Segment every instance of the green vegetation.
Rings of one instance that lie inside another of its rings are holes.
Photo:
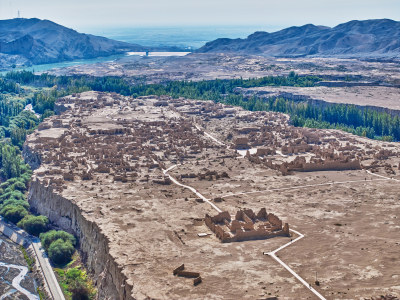
[[[75,251],[74,247],[76,244],[76,240],[74,236],[68,233],[63,231],[58,231],[52,230],[45,233],[40,234],[40,238],[42,243],[42,245],[47,252],[51,261],[58,265],[63,265],[70,262]]]
[[[32,173],[28,165],[25,164],[22,159],[18,148],[8,144],[0,144],[0,173],[2,178],[7,180],[0,185],[0,215],[1,215],[8,220],[16,224],[24,218],[28,216],[29,205],[26,199],[25,195]]]
[[[144,84],[142,79],[126,79],[115,77],[106,77],[64,76],[58,77],[45,74],[36,76],[28,72],[14,72],[6,74],[5,79],[18,84],[29,84],[39,87],[44,87],[49,90],[36,93],[31,101],[36,111],[50,115],[54,109],[54,102],[58,97],[68,94],[90,90],[119,93],[126,96],[169,95],[173,97],[185,97],[190,99],[211,100],[231,105],[239,106],[251,111],[275,111],[289,114],[293,125],[303,127],[339,129],[361,136],[389,141],[400,141],[400,118],[374,109],[342,104],[329,104],[322,106],[317,106],[307,101],[296,101],[280,98],[273,98],[251,97],[242,95],[237,89],[264,86],[297,86],[302,87],[313,86],[322,79],[316,76],[299,76],[293,72],[286,76],[269,76],[261,78],[249,79],[215,80],[194,82],[180,81],[168,82],[164,84]]]
[[[70,241],[65,241],[62,239],[58,239],[50,244],[50,246],[47,251],[50,259],[52,262],[58,265],[63,265],[71,261],[72,257],[73,253],[74,255],[75,249],[73,245],[72,245]]]
[[[54,106],[57,99],[70,94],[93,90],[103,92],[114,92],[127,96],[168,95],[175,98],[182,97],[190,99],[209,100],[242,107],[251,111],[273,111],[290,114],[293,126],[340,129],[362,136],[389,141],[400,141],[400,117],[372,109],[342,104],[329,104],[322,106],[316,106],[307,101],[294,101],[282,98],[265,98],[253,96],[245,96],[237,89],[264,86],[292,86],[305,87],[314,86],[321,78],[314,76],[299,76],[293,72],[286,76],[271,76],[254,79],[215,80],[194,82],[177,81],[160,84],[145,84],[142,78],[128,79],[110,77],[62,76],[58,77],[46,74],[38,75],[25,71],[9,73],[0,79],[0,178],[3,182],[0,186],[0,214],[12,222],[16,223],[31,234],[40,236],[43,245],[53,263],[63,265],[66,269],[56,269],[61,281],[61,285],[68,299],[92,299],[95,293],[92,284],[81,267],[69,268],[75,251],[76,239],[71,235],[62,231],[48,230],[48,219],[43,216],[36,216],[29,214],[29,205],[25,197],[32,173],[31,169],[23,162],[20,151],[27,135],[33,131],[41,121],[54,114]],[[31,104],[36,113],[41,114],[40,120],[34,113],[23,109],[27,104]],[[41,293],[40,298],[45,298]]]
[[[23,166],[22,160],[19,154],[20,154],[17,148],[7,144],[5,144],[0,146],[1,147],[0,152],[0,160],[1,176],[5,179],[15,178],[21,176],[21,173]]]
[[[60,280],[60,284],[67,299],[78,300],[85,300],[94,299],[96,292],[91,281],[88,277],[85,271],[79,266],[75,266],[77,267],[62,269],[56,269],[57,274]]]
[[[39,119],[31,112],[24,109],[25,105],[29,102],[28,98],[30,94],[23,94],[22,90],[20,95],[12,94],[7,94],[1,89],[2,94],[0,94],[0,138],[11,138],[12,144],[21,148],[27,134],[31,133],[35,129],[39,122]]]
[[[39,216],[27,215],[20,221],[19,221],[17,225],[22,228],[30,234],[33,235],[37,236],[42,233],[46,231],[48,224],[48,218],[44,216]]]
[[[28,265],[30,271],[32,272],[34,264],[35,264],[35,259],[30,257],[27,252],[25,248],[22,246],[20,246],[20,249],[23,254],[24,258]]]
[[[44,300],[46,299],[46,295],[45,294],[40,287],[36,287],[38,288],[36,289],[39,296],[39,298],[40,300]]]
[[[66,242],[68,241],[73,245],[75,246],[76,242],[76,240],[74,236],[64,231],[61,231],[51,230],[47,232],[40,235],[40,237],[42,245],[45,249],[47,251],[52,243],[60,239]]]
[[[25,217],[28,213],[27,209],[19,205],[15,205],[11,204],[3,207],[0,213],[6,219],[11,222],[16,224],[17,223]]]
[[[70,262],[75,251],[76,239],[71,235],[62,231],[52,231],[45,233],[48,229],[48,218],[43,216],[36,216],[29,214],[29,204],[26,200],[26,193],[31,178],[32,172],[29,166],[25,164],[21,156],[21,150],[27,135],[33,131],[41,121],[54,114],[54,103],[58,98],[74,92],[81,92],[87,90],[87,88],[62,89],[49,83],[43,85],[43,82],[47,82],[46,75],[40,77],[40,82],[34,87],[20,85],[30,83],[36,76],[28,72],[24,72],[17,75],[19,83],[12,79],[13,74],[6,78],[0,78],[0,182],[3,181],[0,186],[0,214],[32,235],[41,236],[49,256],[53,263],[60,265]],[[92,299],[95,293],[91,283],[84,271],[79,270],[79,272],[67,272],[68,290],[73,299]],[[20,248],[31,271],[35,260],[30,258],[25,249]],[[30,102],[36,111],[42,115],[39,120],[34,113],[23,109]],[[40,300],[45,298],[44,293],[38,289]]]

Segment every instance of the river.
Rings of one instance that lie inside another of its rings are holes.
[[[101,57],[90,59],[83,59],[68,61],[57,63],[46,64],[34,65],[27,67],[17,68],[12,71],[31,71],[37,73],[43,73],[53,69],[56,69],[80,65],[88,65],[92,64],[101,63],[111,62],[130,56],[146,56],[146,52],[126,52],[128,53],[115,55],[105,57]],[[180,56],[188,55],[191,52],[149,52],[147,56],[154,57]],[[1,71],[0,75],[4,75],[9,71]]]
[[[0,234],[0,300],[7,299],[39,300],[36,290],[37,285],[31,273],[29,273],[28,266],[18,246]]]

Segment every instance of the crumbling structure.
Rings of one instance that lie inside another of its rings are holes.
[[[219,213],[219,214],[213,217],[206,214],[205,221],[206,225],[211,229],[222,242],[236,242],[249,240],[266,239],[278,236],[290,236],[288,223],[283,224],[283,222],[275,215],[271,213],[268,214],[265,208],[263,208],[256,214],[250,209],[239,210],[233,220],[231,216],[227,211]]]

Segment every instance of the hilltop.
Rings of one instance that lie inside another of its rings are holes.
[[[200,53],[206,53],[210,52],[219,53],[253,54],[258,55],[278,57],[291,57],[314,56],[330,57],[353,58],[400,58],[400,22],[387,19],[376,19],[378,20],[352,21],[344,23],[332,28],[324,26],[317,26],[310,24],[298,27],[291,27],[273,33],[263,32],[256,32],[244,39],[230,39],[222,38],[208,43],[197,51]]]
[[[96,58],[94,57],[106,56],[123,53],[127,51],[143,51],[143,46],[113,40],[103,37],[80,33],[72,29],[60,25],[48,20],[16,18],[18,19],[0,20],[0,67],[8,67],[14,64],[21,65],[53,63],[77,59]]]

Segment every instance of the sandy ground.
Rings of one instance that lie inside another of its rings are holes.
[[[274,250],[295,237],[222,244],[205,225],[203,219],[206,213],[213,215],[217,212],[187,189],[171,184],[160,184],[152,179],[163,180],[163,169],[180,164],[169,173],[183,183],[194,187],[207,198],[224,197],[223,201],[214,204],[233,214],[240,208],[265,209],[276,214],[306,237],[277,253],[280,258],[328,299],[361,299],[388,294],[400,296],[400,263],[398,256],[400,249],[400,182],[370,174],[365,170],[294,173],[285,177],[279,172],[240,156],[231,148],[238,129],[253,126],[260,132],[265,124],[272,126],[273,139],[285,143],[300,136],[304,132],[287,125],[285,116],[272,113],[254,113],[207,102],[168,99],[169,106],[157,106],[158,100],[150,98],[132,99],[89,92],[64,100],[64,104],[75,103],[74,108],[60,116],[53,116],[27,140],[27,145],[42,155],[42,166],[34,172],[35,180],[49,181],[59,193],[80,207],[85,217],[97,223],[110,240],[110,252],[134,287],[133,296],[139,299],[273,299],[315,299],[314,295],[279,264],[262,253]],[[398,170],[400,146],[396,143],[386,144],[332,131],[312,131],[321,137],[337,140],[338,144],[328,141],[320,143],[319,147],[331,147],[348,154],[362,153],[362,165],[369,166],[380,149],[390,149],[394,151],[387,159],[380,160],[374,171],[382,176],[400,179]],[[204,282],[194,288],[192,280],[173,276],[172,270],[183,263],[189,271],[200,272]],[[208,177],[201,180],[198,175],[207,171],[226,172],[228,177]],[[111,163],[109,173],[96,171],[98,166],[106,161]],[[363,146],[351,151],[338,149],[346,143]],[[82,172],[91,169],[92,179],[81,180]],[[195,125],[217,138],[226,145],[218,144]],[[385,164],[393,166],[394,174],[388,175]],[[287,159],[276,154],[269,157],[277,161]],[[68,180],[61,180],[65,172],[74,175]],[[120,181],[117,176],[127,176],[127,182]],[[114,131],[120,127],[130,129],[125,132]],[[210,233],[205,237],[199,237],[197,233]],[[96,159],[98,153],[104,153],[104,157]],[[133,167],[133,171],[125,171],[128,165]],[[195,178],[181,177],[193,173]],[[315,286],[316,275],[321,286]],[[60,128],[60,135],[55,134],[55,128]],[[371,154],[365,154],[365,149],[371,149]],[[62,120],[63,126],[58,125],[57,120]],[[99,127],[104,131],[94,133]],[[268,143],[257,147],[268,147]],[[230,132],[234,138],[227,138]],[[252,194],[234,195],[248,192]]]
[[[75,74],[101,76],[121,76],[145,79],[149,82],[157,82],[169,80],[211,80],[216,78],[225,79],[244,77],[242,78],[250,78],[274,75],[288,75],[292,70],[301,75],[324,75],[334,79],[341,79],[352,78],[363,81],[378,82],[400,85],[399,62],[381,62],[361,61],[353,59],[313,58],[277,58],[254,56],[244,56],[220,54],[198,54],[194,53],[183,57],[149,57],[145,58],[130,56],[114,62],[75,66],[51,71],[51,73],[59,75],[70,75]]]
[[[400,88],[377,86],[365,86],[343,87],[331,87],[319,86],[317,87],[268,87],[252,88],[247,90],[259,92],[261,91],[267,92],[272,96],[278,96],[284,93],[289,93],[298,96],[303,96],[311,98],[309,99],[321,100],[333,103],[344,103],[365,106],[383,107],[395,110],[400,110]]]

